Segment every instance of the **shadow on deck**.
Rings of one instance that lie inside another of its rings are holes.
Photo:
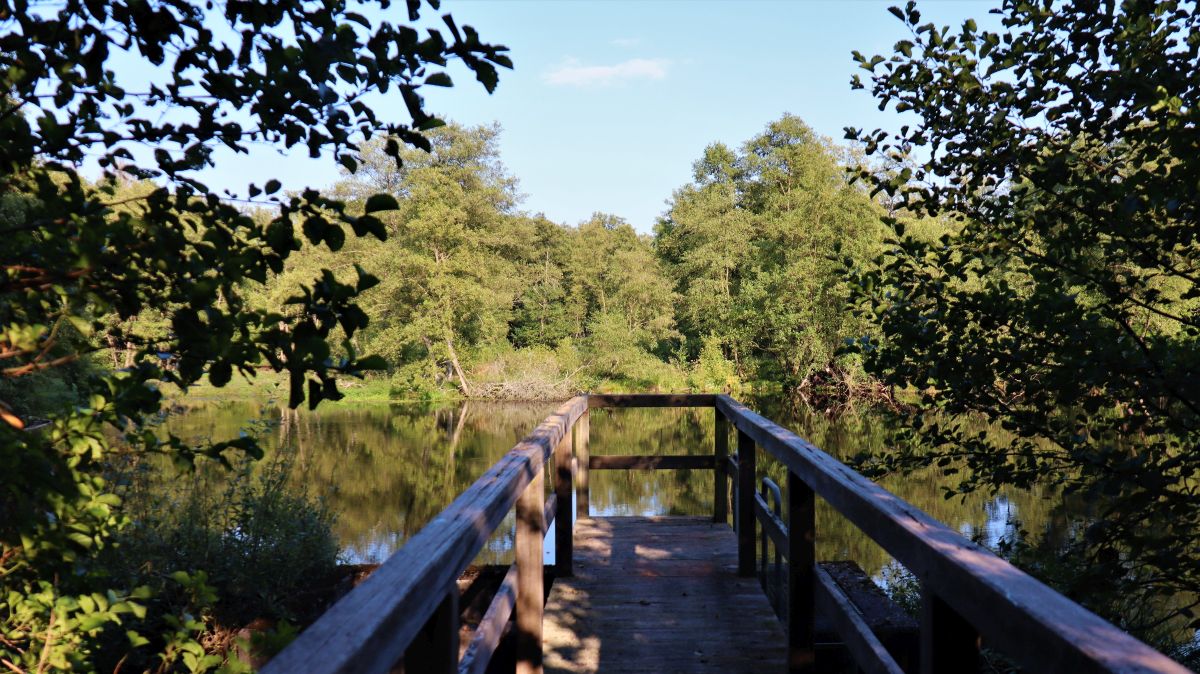
[[[736,537],[727,525],[699,517],[611,517],[576,521],[574,577],[556,579],[546,607],[544,641],[546,671],[567,673],[626,672],[699,673],[783,671],[786,654],[784,633],[756,579],[738,577]]]

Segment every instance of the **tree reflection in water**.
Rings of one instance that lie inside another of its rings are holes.
[[[470,402],[448,406],[397,405],[329,406],[314,412],[297,412],[255,402],[196,402],[168,422],[173,431],[184,437],[228,437],[260,415],[274,422],[267,451],[296,451],[294,479],[306,481],[309,492],[325,499],[338,517],[336,532],[348,562],[381,562],[437,514],[557,406],[553,403],[510,403]],[[953,527],[993,545],[1018,521],[1027,531],[1054,531],[1067,525],[1062,507],[1046,488],[946,499],[942,496],[948,479],[933,467],[913,475],[884,479],[882,485]],[[592,410],[591,454],[701,454],[713,451],[713,411],[709,409]],[[591,509],[595,514],[709,514],[712,506],[713,476],[710,471],[594,471],[591,475]],[[871,414],[844,415],[836,419],[768,409],[769,414],[835,456],[848,456],[884,443],[886,421]],[[823,505],[818,510],[818,556],[824,559],[852,559],[877,578],[890,558],[833,510]],[[506,562],[511,556],[511,517],[482,552],[480,562]],[[768,458],[759,461],[760,473],[785,486],[783,466]]]

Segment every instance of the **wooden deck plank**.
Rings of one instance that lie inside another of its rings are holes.
[[[755,579],[737,577],[737,541],[732,529],[707,517],[614,517],[578,519],[575,530],[575,577],[555,580],[545,613],[544,646],[546,672],[569,674],[660,672],[664,674],[785,671],[786,643],[783,631]]]

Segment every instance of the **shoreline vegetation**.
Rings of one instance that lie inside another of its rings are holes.
[[[425,109],[421,86],[451,86],[450,62],[491,92],[512,62],[506,50],[448,16],[425,34],[418,0],[400,24],[370,19],[337,2],[315,12],[301,3],[151,3],[67,2],[57,11],[8,13],[0,23],[0,331],[0,470],[10,480],[0,497],[0,663],[10,671],[243,671],[245,665],[213,640],[216,627],[291,614],[293,590],[337,565],[330,513],[307,493],[287,493],[279,456],[250,430],[227,437],[180,438],[163,421],[190,400],[272,396],[289,409],[338,402],[562,399],[578,391],[723,392],[836,415],[861,404],[895,412],[886,441],[845,462],[871,479],[935,469],[950,481],[930,488],[946,499],[1045,485],[1081,507],[1060,514],[1060,538],[1017,530],[1002,554],[1067,596],[1191,667],[1200,666],[1200,387],[1200,44],[1200,7],[1176,0],[1111,3],[1002,0],[998,30],[928,24],[912,1],[891,9],[909,36],[883,55],[853,54],[862,72],[850,82],[905,124],[896,130],[847,128],[843,144],[785,113],[739,145],[699,146],[690,179],[673,191],[656,222],[631,223],[609,212],[568,224],[523,209],[519,180],[501,161],[498,125],[449,125]],[[239,190],[212,190],[199,177],[252,142],[329,158],[345,169],[334,185],[291,192],[270,175]],[[158,79],[132,84],[141,68],[113,67],[132,58]],[[281,569],[277,544],[305,558]],[[391,88],[405,104],[371,108]]]
[[[690,182],[677,189],[649,235],[615,215],[599,213],[573,226],[521,211],[518,179],[507,171],[498,152],[499,127],[450,124],[428,131],[431,152],[401,147],[399,167],[381,140],[365,143],[356,173],[348,173],[329,190],[386,232],[386,241],[338,235],[335,249],[305,247],[292,253],[287,268],[243,289],[247,309],[301,318],[291,301],[297,283],[327,274],[326,282],[354,285],[362,294],[353,337],[335,327],[324,351],[328,363],[371,355],[373,370],[363,379],[336,375],[341,393],[351,400],[564,400],[579,391],[730,392],[789,396],[818,408],[837,410],[853,399],[890,399],[865,373],[857,356],[842,355],[846,339],[871,332],[846,306],[851,291],[833,251],[866,265],[884,246],[884,204],[850,181],[849,169],[858,159],[852,151],[820,136],[796,116],[784,115],[736,149],[717,142],[701,150]],[[164,337],[175,330],[168,311],[147,309],[111,326],[119,335],[94,356],[94,368],[130,369],[150,350],[168,371],[177,365]],[[947,225],[928,218],[914,226],[933,238],[949,230]],[[221,396],[234,394],[245,385],[220,369]],[[136,182],[120,185],[117,196],[137,197],[151,186]],[[370,202],[382,193],[392,198],[397,208],[373,212]],[[267,224],[276,214],[251,208],[245,215]]]
[[[896,409],[905,405],[905,400],[916,396],[895,395],[873,380],[854,378],[843,373],[830,372],[827,377],[785,396],[781,387],[771,381],[716,388],[689,386],[687,372],[679,371],[676,378],[683,386],[647,387],[622,380],[592,382],[586,388],[570,386],[570,382],[527,379],[516,381],[485,381],[477,383],[468,397],[455,388],[417,394],[397,389],[390,377],[369,375],[361,379],[337,380],[343,398],[325,403],[332,407],[359,404],[417,405],[468,402],[504,402],[521,403],[560,402],[580,393],[726,393],[757,399],[784,400],[813,412],[834,416],[853,410]],[[168,404],[186,406],[189,401],[204,402],[216,400],[257,401],[282,398],[286,392],[286,376],[263,370],[251,379],[238,377],[223,387],[216,387],[204,380],[188,388],[186,393],[170,388],[164,391]]]

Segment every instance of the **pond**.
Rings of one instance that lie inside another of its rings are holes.
[[[381,563],[558,406],[554,403],[465,402],[451,405],[328,405],[314,412],[293,411],[275,403],[247,401],[186,401],[167,426],[183,439],[227,438],[262,420],[262,440],[268,451],[292,451],[292,479],[313,495],[322,498],[336,515],[336,534],[346,563]],[[1050,490],[1012,491],[947,499],[942,495],[949,479],[933,467],[915,474],[882,480],[885,487],[966,535],[992,546],[1016,525],[1034,533],[1067,525]],[[608,409],[591,411],[591,454],[696,454],[712,452],[714,427],[712,409]],[[714,489],[712,471],[592,471],[590,504],[593,515],[710,514]],[[848,414],[838,418],[764,411],[837,458],[880,447],[886,437],[886,420],[874,414]],[[818,559],[852,559],[880,581],[891,558],[831,509],[818,504]],[[511,560],[511,515],[480,556],[479,562],[501,562]],[[769,460],[760,460],[760,472],[784,484],[783,468]]]

